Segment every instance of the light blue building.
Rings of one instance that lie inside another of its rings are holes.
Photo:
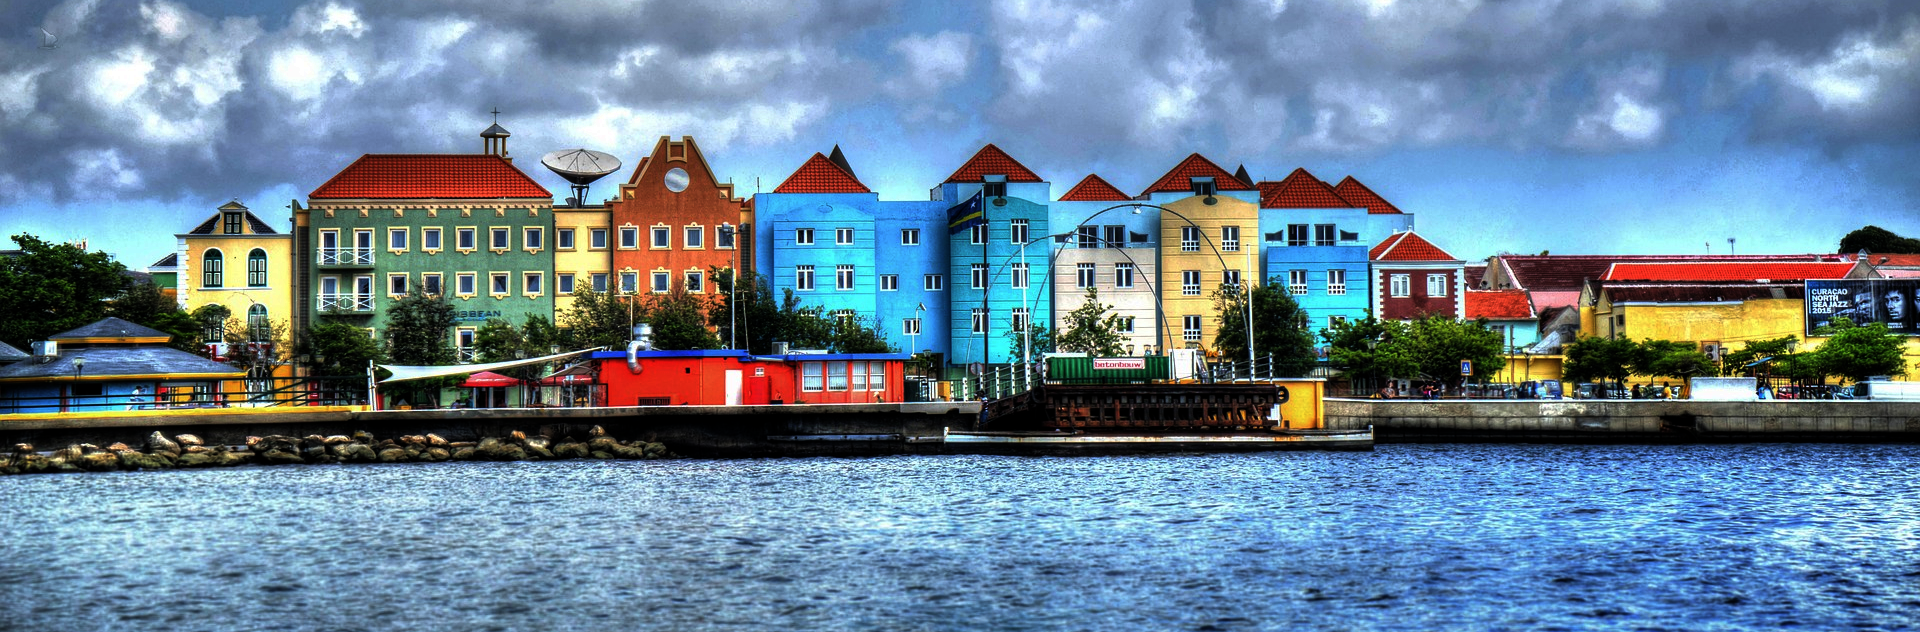
[[[1014,334],[1029,322],[1051,327],[1052,297],[1047,271],[1052,244],[1049,217],[1050,184],[993,144],[986,145],[930,193],[943,213],[979,195],[979,222],[956,232],[943,229],[939,235],[946,241],[947,303],[949,364],[956,365],[983,363],[994,365],[1019,363],[1025,358],[1038,360],[1038,352],[1025,353],[1021,339]]]
[[[1279,182],[1259,182],[1261,193],[1260,226],[1263,248],[1262,277],[1286,288],[1307,313],[1310,327],[1316,334],[1335,322],[1365,318],[1370,302],[1369,248],[1397,232],[1413,230],[1413,216],[1400,211],[1350,176],[1332,187],[1303,169],[1297,169]]]

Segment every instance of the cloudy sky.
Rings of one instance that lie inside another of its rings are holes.
[[[1733,237],[1739,252],[1832,252],[1842,234],[1868,223],[1920,237],[1920,3],[1903,0],[1511,0],[1006,1],[902,3],[885,0],[659,2],[475,0],[353,2],[5,0],[0,22],[0,230],[89,243],[141,268],[172,249],[173,237],[236,197],[284,230],[288,206],[363,153],[474,152],[496,106],[520,165],[564,198],[564,182],[536,167],[541,153],[580,146],[611,152],[631,166],[662,135],[695,136],[719,175],[749,193],[773,188],[814,152],[841,145],[861,178],[890,199],[919,199],[983,144],[992,141],[1053,182],[1056,196],[1091,171],[1136,192],[1192,151],[1271,180],[1302,166],[1331,183],[1350,173],[1410,213],[1421,232],[1463,258],[1520,253],[1724,253]],[[58,37],[58,48],[42,50],[42,28]]]

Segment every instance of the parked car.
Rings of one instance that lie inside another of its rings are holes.
[[[1607,383],[1584,383],[1576,386],[1574,393],[1574,399],[1629,399],[1631,394],[1627,388],[1619,384]]]

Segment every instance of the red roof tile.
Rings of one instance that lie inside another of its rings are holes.
[[[1356,207],[1366,207],[1370,214],[1402,214],[1402,211],[1375,193],[1369,188],[1351,176],[1346,176],[1334,189],[1335,193]]]
[[[1533,291],[1580,291],[1587,280],[1603,279],[1613,263],[1640,262],[1785,262],[1840,261],[1840,255],[1796,255],[1500,255],[1501,263],[1510,274],[1515,286]]]
[[[1517,320],[1532,319],[1536,317],[1527,292],[1520,290],[1481,291],[1471,290],[1465,293],[1465,319],[1486,318],[1490,320]]]
[[[776,188],[773,193],[870,193],[873,192],[852,175],[820,153],[817,152]]]
[[[1261,182],[1258,187],[1261,192],[1260,208],[1353,208],[1353,204],[1344,199],[1331,187],[1302,168],[1297,168],[1280,182]]]
[[[995,145],[988,143],[943,182],[949,183],[970,182],[982,182],[985,175],[1001,175],[1006,177],[1008,182],[1044,182],[1044,180]]]
[[[1648,284],[1625,283],[1621,284],[1609,284],[1602,290],[1608,301],[1614,303],[1637,302],[1712,302],[1775,299],[1805,299],[1805,286],[1798,284],[1686,284],[1656,283]]]
[[[1162,192],[1186,192],[1192,189],[1191,179],[1197,177],[1213,177],[1216,191],[1238,191],[1257,190],[1253,186],[1241,181],[1232,174],[1198,153],[1193,153],[1143,192],[1143,194]]]
[[[1869,254],[1865,261],[1876,266],[1905,267],[1920,267],[1920,254]]]
[[[1447,261],[1456,260],[1453,256],[1411,231],[1391,236],[1370,250],[1370,259],[1377,261]]]
[[[1689,262],[1685,263],[1615,263],[1603,280],[1679,281],[1754,281],[1764,279],[1774,281],[1796,281],[1808,279],[1826,279],[1843,277],[1854,267],[1852,263],[1774,262]]]
[[[1130,201],[1132,198],[1096,174],[1089,174],[1059,199],[1059,201],[1109,201],[1113,202]]]
[[[312,192],[308,197],[314,199],[475,199],[498,198],[551,198],[553,194],[505,159],[491,154],[368,154],[361,157]]]
[[[1469,264],[1464,267],[1464,272],[1463,277],[1465,282],[1465,286],[1470,289],[1477,289],[1481,288],[1488,266],[1484,263],[1477,264]]]

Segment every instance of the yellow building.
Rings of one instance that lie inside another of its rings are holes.
[[[611,268],[610,215],[605,205],[575,207],[554,207],[555,234],[554,267],[555,277],[554,312],[556,323],[565,317],[572,305],[574,294],[581,289],[604,293],[614,288],[614,281],[610,278]]]
[[[1165,318],[1166,348],[1211,349],[1220,322],[1213,295],[1223,285],[1258,282],[1259,236],[1259,190],[1198,154],[1193,154],[1143,192],[1154,206],[1142,207],[1141,213],[1159,213],[1157,283]]]
[[[293,321],[292,235],[278,232],[236,200],[218,207],[217,212],[188,232],[177,234],[178,289],[177,300],[182,309],[190,312],[206,305],[220,305],[249,328],[251,339],[267,344],[290,344],[290,340],[271,340],[270,323],[285,325]],[[207,331],[209,343],[223,337],[225,331]],[[291,367],[276,367],[275,376],[291,375]],[[209,350],[216,356],[223,355],[223,346]]]

